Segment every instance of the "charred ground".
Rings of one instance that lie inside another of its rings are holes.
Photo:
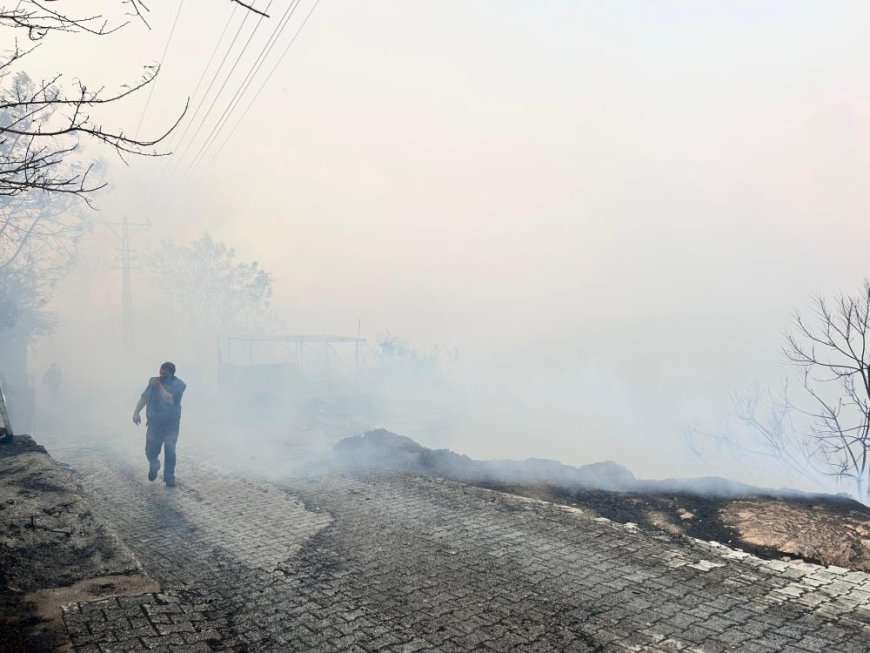
[[[612,462],[575,467],[548,460],[506,461],[477,461],[450,451],[428,449],[407,438],[380,429],[338,442],[330,462],[348,466],[383,468],[451,479],[495,490],[570,505],[617,522],[637,524],[641,528],[721,543],[766,558],[798,558],[814,563],[870,572],[870,508],[846,497],[786,491],[774,492],[718,478],[663,481],[640,481],[627,469]]]

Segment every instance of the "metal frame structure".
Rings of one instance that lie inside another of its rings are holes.
[[[278,344],[284,346],[288,353],[292,353],[291,346],[295,344],[295,356],[297,368],[300,375],[304,375],[304,355],[306,348],[311,345],[321,345],[325,346],[327,374],[329,375],[330,361],[330,354],[345,366],[355,380],[358,371],[361,347],[366,344],[366,339],[357,337],[326,335],[271,335],[267,336],[229,336],[225,337],[226,345],[226,359],[220,361],[222,365],[239,365],[233,361],[234,352],[233,343],[247,345],[247,365],[254,365],[255,357],[254,352],[256,344]],[[333,345],[352,344],[354,348],[354,356],[353,369],[348,365]]]

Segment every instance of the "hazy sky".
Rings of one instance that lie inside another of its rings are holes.
[[[794,310],[814,294],[857,290],[866,274],[868,184],[864,183],[870,149],[870,42],[866,37],[870,8],[866,2],[672,2],[641,0],[636,2],[322,2],[219,157],[211,159],[313,4],[303,1],[216,144],[190,179],[188,167],[287,7],[287,0],[274,0],[242,63],[217,99],[213,98],[236,56],[232,53],[185,140],[172,139],[174,160],[110,163],[112,190],[99,201],[104,216],[152,222],[137,244],[144,250],[165,238],[187,241],[207,231],[275,274],[275,306],[289,333],[354,333],[359,319],[367,338],[390,331],[420,346],[458,347],[463,383],[473,388],[470,417],[444,445],[477,457],[549,457],[576,464],[613,457],[643,476],[698,473],[681,441],[687,425],[717,422],[731,392],[746,384],[777,379],[781,336]],[[145,92],[105,118],[147,137],[168,126],[192,94],[231,12],[230,2],[185,1],[144,119]],[[109,38],[54,39],[40,53],[45,65],[108,86],[134,80],[143,65],[160,60],[179,4],[152,2],[151,32],[136,24]],[[112,257],[112,237],[94,232],[84,267],[65,284],[56,306],[71,317],[86,292],[110,308],[118,274],[87,263]],[[212,63],[187,115],[192,118],[216,66]],[[237,46],[247,39],[256,17],[249,17]],[[234,33],[243,13],[237,9],[227,33]]]

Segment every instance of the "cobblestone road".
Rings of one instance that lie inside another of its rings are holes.
[[[395,475],[356,476],[333,473],[293,477],[274,483],[245,479],[206,464],[192,465],[184,458],[176,489],[145,480],[145,466],[119,464],[99,449],[52,452],[76,471],[95,510],[113,525],[163,592],[69,605],[63,617],[77,651],[179,650],[184,651],[637,651],[870,652],[870,576],[806,564],[764,561],[723,547],[642,532],[568,508],[443,481]]]

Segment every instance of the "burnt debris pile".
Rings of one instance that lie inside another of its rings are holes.
[[[531,458],[524,461],[498,460],[479,461],[446,449],[429,449],[409,438],[381,429],[341,440],[334,448],[331,459],[333,463],[358,469],[401,471],[456,480],[475,484],[494,483],[525,485],[553,485],[569,488],[592,488],[615,491],[628,491],[635,488],[637,481],[629,469],[610,461],[575,467],[551,460]]]

